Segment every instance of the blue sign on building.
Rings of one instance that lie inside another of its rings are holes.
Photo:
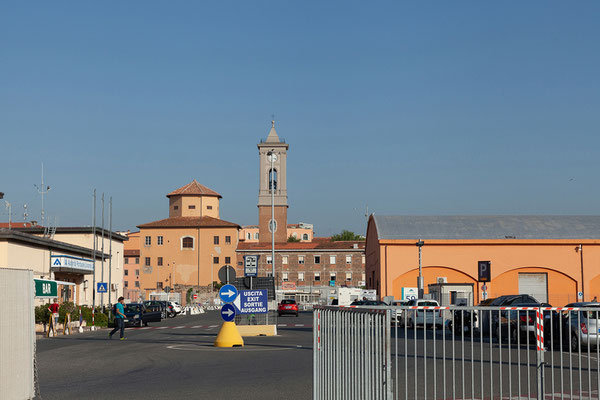
[[[108,286],[106,282],[97,282],[97,292],[100,293],[107,293],[108,291]]]
[[[236,312],[239,314],[247,314],[268,313],[268,290],[241,290],[238,297],[234,300],[233,304],[236,308]]]

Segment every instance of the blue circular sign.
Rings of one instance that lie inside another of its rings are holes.
[[[227,284],[222,287],[219,291],[219,296],[222,301],[226,303],[230,303],[234,301],[238,295],[238,291],[235,286],[231,285],[232,284]]]
[[[224,321],[229,322],[234,320],[236,313],[234,306],[231,304],[225,304],[221,309],[221,316]]]

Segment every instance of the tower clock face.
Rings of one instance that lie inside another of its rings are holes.
[[[278,158],[277,154],[273,153],[269,153],[267,156],[268,161],[271,162],[276,162]]]

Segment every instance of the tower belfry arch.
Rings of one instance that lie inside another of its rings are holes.
[[[273,119],[271,128],[266,139],[261,141],[257,146],[259,151],[259,197],[258,201],[259,217],[259,242],[270,242],[271,238],[270,223],[272,215],[271,204],[273,200],[273,214],[275,221],[275,242],[287,242],[287,211],[288,207],[286,170],[287,156],[289,145],[280,139],[275,129],[275,122]],[[273,154],[276,156],[271,158],[269,154]]]

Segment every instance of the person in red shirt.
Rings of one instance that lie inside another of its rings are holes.
[[[52,314],[53,321],[52,326],[53,331],[56,333],[59,316],[59,305],[56,298],[55,298],[53,302],[49,307],[48,309]]]

